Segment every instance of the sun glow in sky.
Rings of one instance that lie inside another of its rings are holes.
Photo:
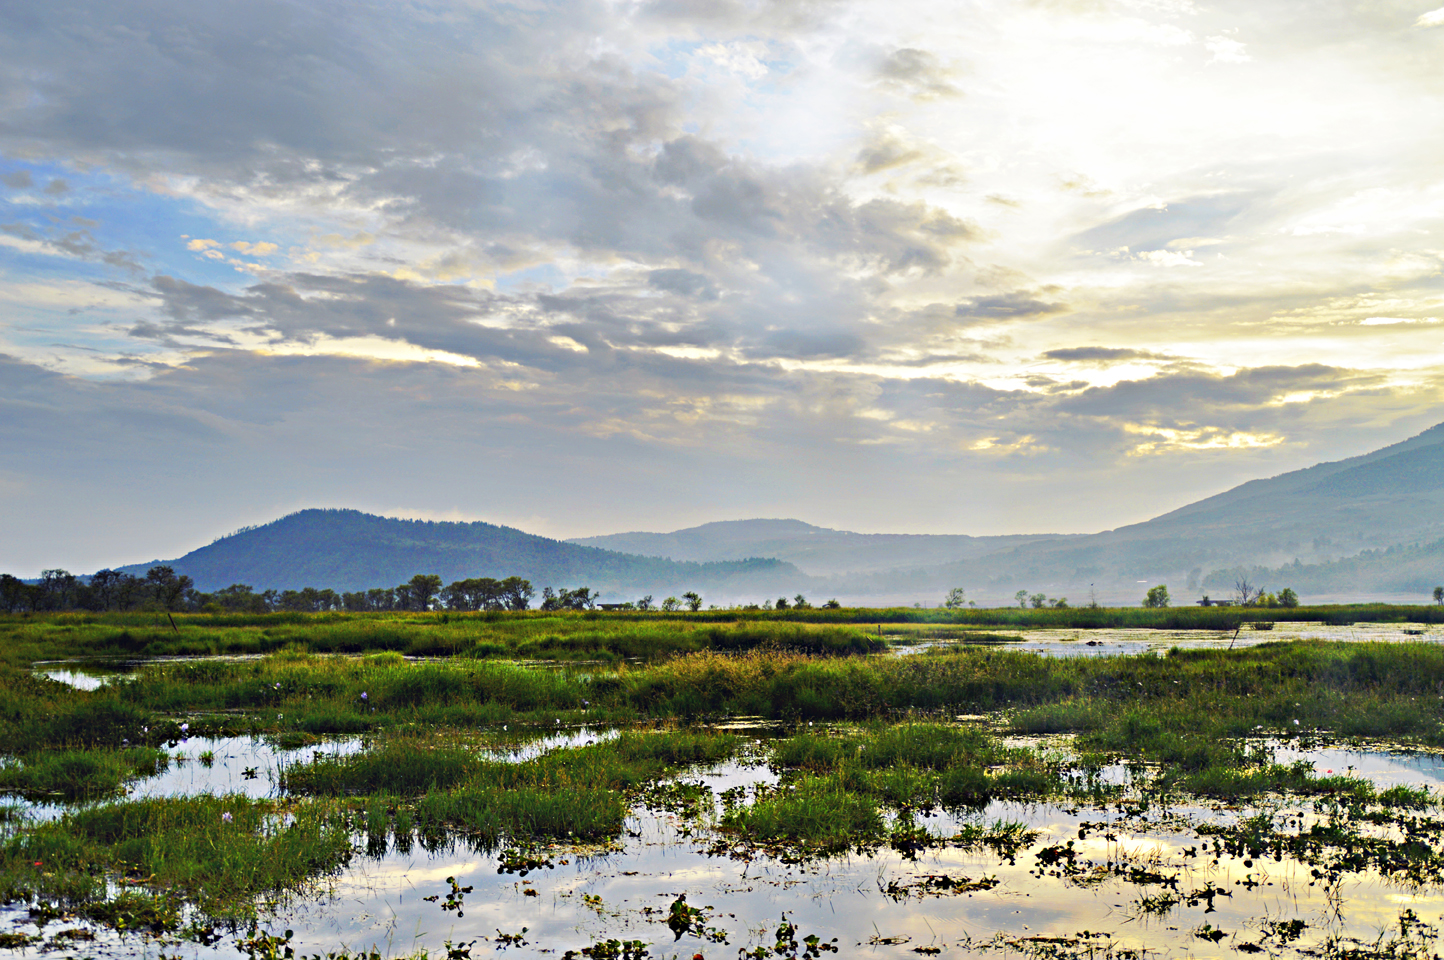
[[[561,537],[769,515],[875,532],[1088,532],[1138,521],[1249,479],[1375,449],[1439,422],[1444,350],[1444,11],[1426,4],[1053,0],[965,3],[692,0],[198,4],[22,0],[0,8],[0,496],[0,570],[77,569],[177,555],[231,529],[311,505],[482,519]]]

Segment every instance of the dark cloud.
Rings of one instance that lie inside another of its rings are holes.
[[[0,182],[14,189],[22,189],[27,188],[33,185],[33,180],[29,172],[25,170],[18,170],[0,176]]]
[[[657,289],[703,300],[716,300],[719,295],[715,285],[707,276],[684,269],[670,268],[650,271],[647,280],[648,284]]]
[[[1063,403],[1062,409],[1082,414],[1130,419],[1152,419],[1167,423],[1216,421],[1236,425],[1270,418],[1276,414],[1261,408],[1288,395],[1308,392],[1371,389],[1384,383],[1382,375],[1345,370],[1317,363],[1297,366],[1268,366],[1242,370],[1227,376],[1201,371],[1168,372],[1146,379],[1125,381],[1109,386],[1090,389]]]
[[[1042,297],[1058,293],[1056,287],[1041,291],[1016,290],[1003,294],[973,298],[959,303],[955,308],[955,315],[960,318],[977,321],[1019,319],[1047,316],[1068,311],[1069,307],[1064,303],[1042,299]]]
[[[1042,356],[1047,359],[1074,362],[1090,362],[1105,363],[1135,359],[1169,360],[1175,358],[1149,351],[1131,348],[1113,348],[1094,346],[1063,348],[1046,351]]]

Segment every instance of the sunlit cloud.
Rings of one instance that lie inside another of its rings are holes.
[[[232,527],[322,495],[400,509],[407,497],[370,488],[347,450],[317,447],[310,436],[364,436],[403,462],[434,457],[433,436],[453,438],[448,468],[416,488],[414,510],[534,518],[553,533],[684,525],[702,498],[726,515],[798,515],[839,528],[993,531],[1116,527],[1241,480],[1358,452],[1436,422],[1444,379],[1439,282],[1444,273],[1444,127],[1434,118],[1444,79],[1425,53],[1444,15],[1357,5],[1305,20],[1285,5],[1146,0],[1028,5],[989,0],[954,10],[919,3],[543,5],[521,15],[488,2],[315,8],[301,24],[281,8],[23,0],[0,23],[0,349],[6,397],[26,395],[24,418],[6,421],[1,468],[36,499],[26,510],[72,524],[67,504],[101,498],[42,496],[68,478],[145,473],[144,463],[15,453],[48,436],[86,436],[98,409],[111,418],[94,449],[165,442],[197,464],[232,442],[264,476],[246,486],[238,469],[213,478]],[[161,477],[131,500],[139,517],[175,510],[177,481]],[[1052,493],[1026,505],[1012,495],[1021,479]],[[483,493],[468,479],[506,460]],[[975,510],[956,505],[963,477]]]

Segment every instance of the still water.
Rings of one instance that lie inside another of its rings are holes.
[[[597,847],[555,845],[530,851],[547,865],[524,873],[500,873],[500,851],[473,848],[460,841],[427,850],[416,837],[356,837],[352,863],[308,892],[275,905],[263,927],[278,936],[290,929],[296,955],[376,949],[387,956],[468,946],[474,956],[556,957],[610,940],[639,941],[649,957],[732,957],[761,945],[770,950],[784,913],[801,937],[836,938],[839,955],[884,957],[1021,955],[1190,957],[1236,956],[1235,947],[1291,957],[1329,941],[1371,943],[1394,929],[1404,908],[1433,923],[1444,914],[1440,885],[1402,886],[1367,870],[1326,885],[1290,855],[1254,859],[1209,855],[1199,825],[1235,823],[1248,816],[1325,818],[1296,799],[1246,806],[1149,804],[1132,791],[1108,804],[993,804],[976,813],[935,812],[916,821],[936,837],[953,837],[965,826],[1017,822],[1037,835],[1014,854],[947,844],[908,856],[885,846],[807,861],[748,848],[716,829],[724,791],[743,797],[778,780],[761,757],[760,740],[735,761],[684,772],[676,781],[699,785],[711,798],[694,817],[638,803],[617,842]],[[276,771],[289,762],[365,748],[359,739],[282,752],[260,739],[187,740],[173,752],[186,759],[132,789],[132,796],[174,796],[213,791],[275,796]],[[1276,762],[1310,761],[1318,771],[1352,772],[1384,787],[1402,784],[1444,790],[1444,760],[1436,756],[1270,740]],[[238,956],[234,935],[210,947],[155,943],[98,929],[82,949],[56,948],[55,956]],[[608,737],[611,730],[571,730],[538,740],[507,740],[490,747],[493,757],[519,759]],[[705,916],[704,931],[675,936],[667,924],[670,905],[683,896]],[[21,907],[0,912],[0,923],[16,932],[37,932]],[[1071,842],[1071,870],[1050,869],[1047,853]],[[449,911],[446,895],[465,890]]]

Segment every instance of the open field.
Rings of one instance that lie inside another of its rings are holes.
[[[858,623],[522,614],[507,616],[177,618],[55,616],[0,621],[7,659],[0,669],[0,787],[13,797],[0,826],[0,886],[8,903],[0,945],[73,955],[171,953],[194,956],[397,955],[631,957],[881,955],[1410,957],[1432,955],[1444,905],[1444,647],[1429,638],[1357,643],[1299,640],[1132,655],[1052,656],[1013,648],[1006,635],[950,622],[887,628],[889,641],[978,639],[894,653]],[[71,685],[29,664],[78,657],[125,658],[124,668]]]

